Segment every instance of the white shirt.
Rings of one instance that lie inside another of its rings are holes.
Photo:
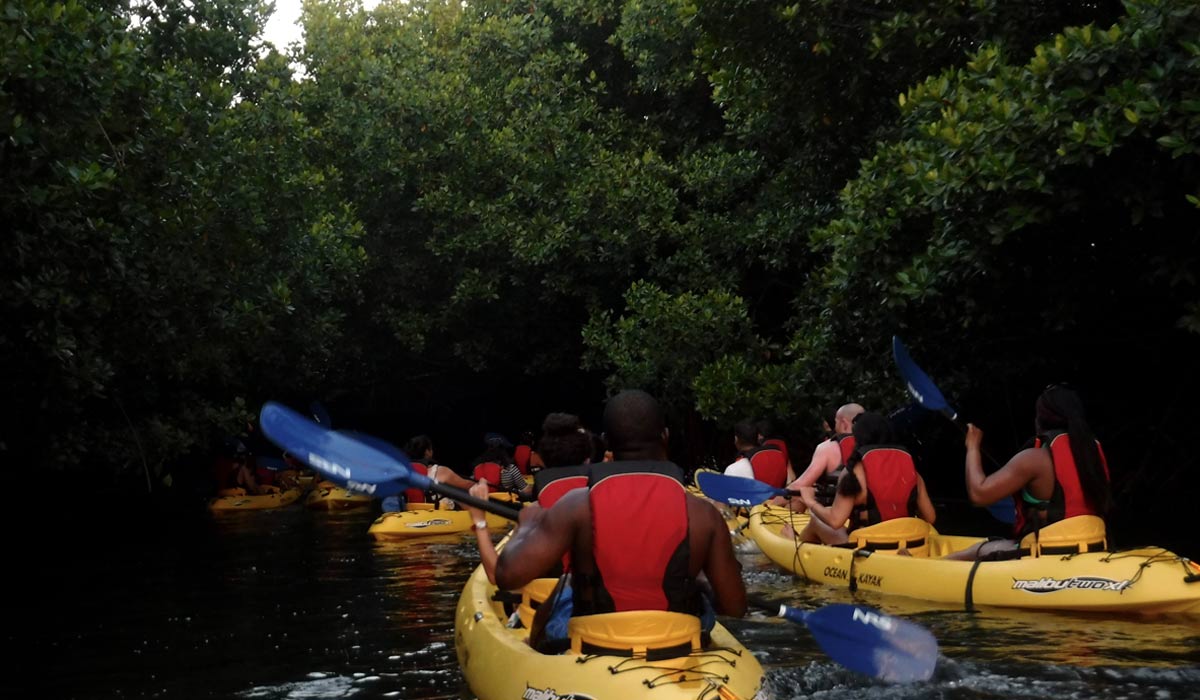
[[[724,473],[726,475],[755,479],[754,471],[748,458],[742,457],[725,468]]]

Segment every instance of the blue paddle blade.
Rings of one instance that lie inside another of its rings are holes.
[[[903,343],[897,336],[893,336],[893,357],[899,372],[906,383],[909,393],[923,408],[944,413],[952,420],[957,419],[957,412],[950,406],[937,387],[928,376],[912,359]]]
[[[696,476],[696,483],[707,497],[734,507],[749,507],[757,505],[775,496],[788,496],[785,490],[775,488],[765,483],[752,479],[713,472],[699,472]]]
[[[796,623],[806,625],[824,652],[836,662],[849,669],[874,677],[893,682],[909,682],[929,679],[933,674],[938,656],[938,641],[928,629],[911,622],[890,616],[868,607],[845,604],[832,604],[810,612],[781,605],[781,616]]]
[[[350,491],[383,498],[398,493],[409,487],[415,476],[409,469],[407,458],[398,459],[346,435],[327,429],[279,403],[269,402],[264,405],[260,415],[260,424],[265,435],[279,446],[331,480]]]
[[[1016,520],[1015,503],[1010,499],[1006,498],[987,506],[987,510],[998,521],[1008,524],[1014,524]]]

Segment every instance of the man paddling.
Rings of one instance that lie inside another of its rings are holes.
[[[501,553],[496,568],[496,585],[503,590],[518,590],[548,570],[569,551],[572,557],[574,616],[631,610],[664,610],[700,616],[706,629],[712,626],[700,593],[703,578],[711,587],[713,608],[720,614],[741,617],[746,611],[746,593],[727,527],[711,503],[686,493],[679,468],[667,460],[668,434],[659,404],[646,392],[628,389],[609,399],[604,414],[606,437],[617,461],[593,466],[588,488],[569,492],[548,510],[533,506],[522,509],[519,527]]]

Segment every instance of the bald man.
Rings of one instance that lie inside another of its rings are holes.
[[[604,414],[605,434],[616,461],[592,466],[588,489],[572,490],[547,510],[535,505],[522,509],[519,526],[497,560],[496,585],[503,590],[516,590],[540,576],[570,552],[575,616],[630,610],[663,610],[693,614],[704,619],[699,580],[705,578],[711,587],[715,612],[740,618],[746,611],[746,592],[726,524],[711,503],[686,493],[679,468],[667,460],[668,431],[659,404],[645,391],[626,390],[609,399]]]
[[[797,479],[787,486],[788,490],[804,491],[808,489],[810,494],[814,491],[817,484],[824,477],[833,473],[846,464],[850,454],[855,447],[852,432],[854,419],[866,410],[858,403],[847,403],[836,410],[833,429],[833,435],[815,448],[811,462],[802,474]],[[806,508],[801,497],[789,499],[793,510],[804,512]],[[773,502],[780,506],[786,503],[785,499],[777,498]]]

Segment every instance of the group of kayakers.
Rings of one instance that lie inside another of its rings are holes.
[[[728,475],[747,476],[799,493],[789,499],[777,498],[776,505],[788,504],[796,512],[808,512],[812,516],[797,537],[801,541],[835,545],[845,543],[853,530],[904,517],[917,517],[933,525],[937,514],[910,452],[898,440],[889,418],[850,402],[837,410],[827,439],[815,448],[810,464],[795,480],[785,481],[779,469],[759,468],[755,462],[766,450],[750,442],[749,422],[736,427],[734,441],[743,457],[725,470]],[[1081,515],[1104,517],[1112,505],[1108,469],[1100,444],[1089,428],[1078,393],[1064,385],[1051,385],[1042,392],[1035,405],[1035,440],[992,474],[984,474],[981,455],[983,431],[972,423],[966,426],[965,484],[972,504],[986,506],[1013,497],[1017,514],[1013,539],[995,540],[949,556],[956,558],[997,558],[1019,555],[1020,539],[1058,521]]]

